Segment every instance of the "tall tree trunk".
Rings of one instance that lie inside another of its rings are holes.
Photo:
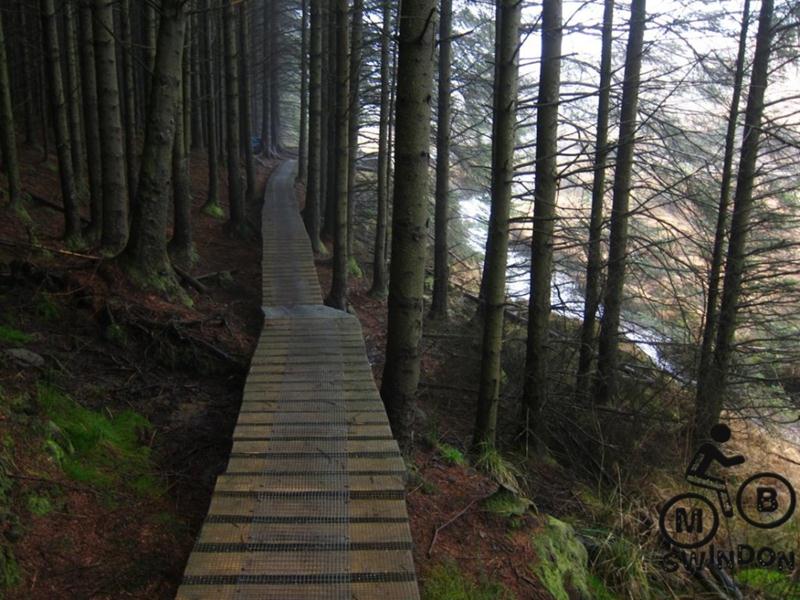
[[[714,340],[717,330],[719,285],[721,276],[732,180],[733,176],[733,158],[735,149],[738,115],[743,83],[750,12],[750,0],[745,0],[734,79],[733,91],[729,113],[726,133],[722,175],[716,225],[708,284],[705,318],[698,370],[697,380],[701,381],[703,374],[709,370],[713,355]],[[695,397],[698,405],[703,401],[699,394]]]
[[[158,12],[154,3],[150,2],[143,2],[143,26],[145,69],[144,77],[145,83],[145,94],[148,105],[152,95],[151,90],[156,58],[156,50],[158,30]],[[150,107],[146,106],[146,110]]]
[[[514,172],[514,156],[518,79],[518,59],[521,4],[518,0],[501,0],[501,17],[496,24],[497,30],[495,83],[492,166],[491,210],[487,243],[487,251],[483,275],[484,301],[482,354],[478,402],[473,444],[478,449],[494,446],[496,441],[496,427],[499,396],[501,357],[505,305],[505,290],[510,210]]]
[[[5,35],[2,17],[2,11],[0,11],[0,145],[9,188],[10,208],[20,213],[24,211],[22,204],[22,190],[16,141],[14,117],[6,49]]]
[[[217,105],[215,101],[219,88],[215,85],[214,60],[214,53],[212,47],[211,17],[208,11],[212,10],[215,5],[214,0],[205,0],[203,6],[206,11],[202,18],[203,23],[202,34],[202,48],[204,75],[207,85],[205,92],[208,170],[208,187],[207,198],[202,210],[210,216],[223,217],[223,212],[219,202],[219,187],[218,162],[219,156],[217,142],[218,138],[217,115]]]
[[[101,243],[104,253],[116,254],[125,247],[128,236],[128,200],[123,132],[121,119],[114,33],[113,0],[94,0],[94,39],[99,111],[99,125],[101,142],[103,198],[103,225]]]
[[[271,0],[270,5],[269,35],[270,41],[270,92],[271,96],[270,103],[270,111],[272,138],[272,146],[275,152],[279,154],[282,150],[280,142],[281,135],[280,128],[280,87],[278,79],[279,68],[279,62],[273,58],[279,55],[281,49],[278,43],[280,37],[278,4],[277,0]],[[276,53],[276,46],[279,48]]]
[[[340,310],[347,310],[348,262],[347,242],[348,232],[348,123],[348,101],[349,91],[348,58],[348,0],[336,0],[336,12],[335,16],[336,30],[336,154],[335,167],[336,171],[334,248],[332,285],[325,303]]]
[[[188,156],[191,150],[191,136],[192,132],[191,119],[191,102],[190,104],[192,72],[189,57],[191,52],[190,45],[193,34],[192,29],[192,22],[188,15],[185,24],[186,32],[185,39],[184,58],[182,66],[182,96],[183,100],[181,104],[183,108],[182,113],[177,116],[183,119],[182,129],[184,148],[184,153]],[[188,0],[187,4],[190,10],[192,0]]]
[[[81,73],[83,119],[85,131],[84,135],[86,142],[88,184],[91,220],[86,232],[87,239],[93,242],[98,242],[102,232],[103,210],[102,158],[99,123],[99,113],[93,31],[94,27],[91,0],[86,0],[80,4],[79,18]]]
[[[85,189],[84,178],[84,167],[86,163],[84,159],[81,114],[81,76],[79,68],[78,47],[78,40],[76,28],[76,5],[72,2],[68,2],[63,5],[64,11],[64,32],[66,63],[66,84],[70,138],[70,147],[78,194],[82,196]]]
[[[320,86],[321,84],[321,131],[320,144],[321,148],[319,208],[320,230],[320,235],[322,235],[324,216],[326,212],[328,201],[329,187],[330,153],[328,148],[331,141],[329,124],[331,120],[332,105],[334,101],[331,97],[329,84],[331,56],[330,49],[330,31],[329,22],[331,18],[330,11],[331,0],[322,0],[321,39],[322,57]]]
[[[309,84],[309,126],[308,169],[306,195],[303,217],[306,229],[308,233],[314,253],[319,254],[325,251],[319,237],[320,227],[320,198],[322,149],[321,142],[322,118],[321,85],[322,37],[321,21],[322,0],[310,0],[310,52],[309,61],[310,65]]]
[[[386,355],[381,391],[393,432],[403,448],[408,449],[413,436],[413,409],[419,381],[420,367],[419,345],[422,332],[423,302],[427,236],[430,145],[429,147],[433,63],[436,16],[434,0],[406,0],[402,3],[400,19],[396,119],[397,126],[391,273],[388,312],[388,325]]]
[[[336,13],[331,9],[328,24],[328,49],[326,53],[328,57],[328,64],[326,84],[328,91],[328,102],[324,105],[331,107],[327,121],[326,168],[326,177],[322,233],[323,238],[331,238],[335,237],[336,221],[337,193],[337,183],[336,179],[338,175],[336,168],[337,160],[337,120],[329,115],[336,115],[338,96],[337,90],[336,31]]]
[[[448,227],[449,221],[450,131],[451,109],[450,105],[451,85],[451,46],[452,0],[441,0],[439,41],[437,135],[435,201],[434,268],[433,289],[430,316],[437,319],[446,319],[448,315],[449,261]]]
[[[708,369],[699,375],[695,413],[695,428],[694,435],[697,442],[706,438],[710,429],[719,419],[722,409],[737,323],[737,317],[742,286],[742,278],[745,266],[747,239],[753,205],[753,191],[759,147],[759,140],[763,116],[765,91],[768,83],[770,53],[773,34],[773,0],[762,0],[748,97],[745,113],[743,137],[731,222],[714,354]]]
[[[262,26],[262,121],[261,138],[264,156],[270,157],[275,154],[273,143],[271,107],[271,100],[272,96],[271,89],[272,54],[270,29],[272,0],[263,0]]]
[[[488,282],[487,277],[482,275],[488,270],[488,257],[495,255],[492,246],[494,239],[488,235],[484,255],[484,259],[481,282],[479,290],[478,300],[474,320],[481,321],[483,318],[486,299],[486,286]],[[502,26],[501,22],[503,13],[503,6],[501,2],[495,1],[495,32],[499,31]],[[498,75],[499,64],[496,60],[493,66],[493,99],[498,96],[497,84],[499,80]],[[500,45],[502,41],[496,33],[494,43],[494,52],[495,56],[500,56]],[[490,175],[491,187],[495,188],[495,174],[493,170]],[[492,141],[496,136],[496,129],[497,123],[493,121],[492,128]],[[492,147],[491,162],[494,165],[494,157],[495,147],[493,143]]]
[[[130,239],[120,259],[122,264],[133,280],[143,286],[164,291],[169,294],[181,295],[180,287],[175,277],[167,252],[166,234],[168,217],[171,159],[175,135],[177,102],[181,91],[181,70],[185,21],[184,0],[162,0],[160,11],[160,23],[145,134],[137,199],[134,204]]]
[[[362,52],[363,0],[353,0],[349,69],[348,152],[347,189],[348,198],[347,203],[347,251],[348,261],[352,263],[356,271],[359,271],[353,252],[354,228],[354,223],[356,200],[357,153],[360,122],[360,93]]]
[[[78,210],[78,197],[71,153],[66,99],[61,64],[61,55],[54,0],[40,0],[40,4],[47,69],[58,157],[60,182],[65,218],[65,231],[64,238],[69,245],[76,246],[81,244],[80,218]]]
[[[589,229],[584,307],[576,382],[576,395],[579,401],[585,400],[589,389],[591,368],[595,351],[596,319],[600,298],[600,278],[602,267],[601,245],[607,161],[609,151],[608,138],[608,125],[610,109],[610,89],[612,81],[612,53],[614,0],[605,0],[602,33],[602,45],[600,67],[600,80],[598,92],[598,106],[596,128],[595,155],[593,165],[594,174]]]
[[[240,158],[239,111],[239,72],[238,63],[237,20],[233,0],[226,0],[224,18],[225,68],[227,157],[230,218],[226,228],[229,234],[239,237],[244,235],[246,226],[244,197],[242,191],[241,164]]]
[[[192,75],[191,111],[192,119],[192,149],[199,149],[204,148],[207,143],[204,124],[203,105],[201,102],[202,92],[202,81],[203,77],[200,67],[200,39],[203,34],[200,28],[199,21],[201,17],[196,14],[192,16],[192,28],[193,34],[190,39],[191,49],[191,54],[190,67]]]
[[[244,150],[247,191],[248,204],[255,200],[255,170],[251,134],[251,124],[252,120],[251,109],[251,84],[249,64],[250,35],[248,10],[247,5],[240,5],[239,10],[239,19],[241,34],[240,40],[241,68],[240,86],[242,112],[241,119],[241,129],[242,143]]]
[[[34,135],[33,112],[34,103],[33,88],[36,77],[30,50],[30,44],[23,42],[20,55],[21,61],[20,69],[23,75],[24,99],[23,109],[24,113],[24,117],[25,145],[33,145]],[[28,8],[27,3],[21,0],[17,0],[17,5],[19,13],[19,24],[21,32],[28,32]]]
[[[301,0],[301,8],[302,12],[301,27],[300,84],[300,113],[298,155],[298,180],[304,183],[307,181],[308,149],[308,64],[309,42],[308,19],[308,8],[309,0]]]
[[[137,124],[134,70],[133,59],[133,42],[131,25],[130,0],[120,0],[120,19],[122,55],[123,84],[125,125],[125,140],[127,175],[130,202],[132,203],[136,196],[136,183],[138,176],[138,168],[136,136]]]
[[[42,161],[48,161],[50,151],[49,146],[49,124],[48,95],[49,89],[47,73],[49,69],[49,61],[46,48],[43,58],[40,62],[40,67],[38,70],[38,87],[40,91],[38,97],[40,105],[40,119],[42,142]],[[44,23],[44,13],[42,13],[42,19],[40,19],[40,32],[43,49],[47,44]],[[53,98],[51,98],[50,106],[52,106]]]
[[[381,57],[380,74],[381,83],[379,125],[377,186],[377,217],[373,258],[372,284],[369,294],[377,298],[384,298],[388,295],[387,243],[388,215],[388,181],[389,147],[388,143],[390,112],[391,62],[392,58],[390,50],[392,23],[392,3],[388,0],[383,0],[382,7]]]
[[[186,85],[182,85],[175,106],[175,128],[172,149],[172,180],[173,202],[173,236],[168,245],[168,253],[174,264],[185,269],[190,268],[196,259],[192,237],[192,227],[191,210],[192,204],[188,157],[186,151],[186,142],[184,134],[184,107],[188,100],[187,89]],[[188,29],[183,33],[185,38],[182,60],[184,64],[190,60],[188,49],[189,33]],[[185,68],[181,68],[182,76],[186,75]]]
[[[636,120],[646,17],[646,0],[632,0],[620,117],[619,139],[617,149],[610,230],[608,276],[603,305],[603,315],[599,339],[598,366],[594,387],[594,401],[599,404],[608,403],[616,394],[620,317],[626,267],[628,233],[629,207],[636,127]]]
[[[533,230],[531,244],[531,271],[525,378],[523,394],[523,414],[526,431],[535,435],[541,409],[547,401],[549,391],[548,360],[551,302],[551,290],[553,255],[553,236],[558,188],[557,160],[558,154],[558,118],[561,60],[562,32],[562,0],[544,0],[542,8],[542,54],[536,125],[537,131]]]

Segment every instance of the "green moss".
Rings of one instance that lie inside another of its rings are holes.
[[[34,494],[30,494],[27,499],[27,506],[29,511],[36,516],[44,516],[52,512],[53,508],[49,498]]]
[[[202,211],[204,214],[213,218],[220,219],[224,218],[224,212],[221,206],[217,203],[207,203],[202,207]]]
[[[455,563],[449,562],[435,566],[424,581],[422,596],[423,600],[515,600],[516,596],[499,583],[486,581],[475,584],[465,578]]]
[[[491,496],[484,502],[484,506],[487,511],[505,517],[512,517],[524,515],[528,510],[531,505],[531,501],[512,492],[504,487],[500,487],[498,491]]]
[[[148,421],[136,412],[127,410],[112,416],[86,409],[69,397],[51,386],[40,386],[38,390],[39,405],[53,422],[45,447],[71,478],[101,488],[111,489],[122,487],[143,496],[151,496],[161,494],[161,486],[153,474],[149,448],[138,441],[150,428]]]
[[[23,332],[8,326],[0,325],[0,341],[12,344],[25,344],[32,341],[33,337]]]
[[[348,272],[352,277],[361,279],[363,276],[363,272],[357,260],[351,255],[348,260]]]
[[[589,583],[588,560],[587,550],[578,538],[572,526],[555,518],[550,516],[543,530],[534,536],[533,543],[539,559],[532,569],[543,585],[556,600],[572,600],[593,598]]]
[[[739,572],[736,578],[739,583],[744,585],[750,590],[754,592],[758,592],[766,598],[796,598],[800,593],[800,584],[793,583],[790,575],[782,573],[777,571],[759,568],[754,568],[750,569],[745,569]]]

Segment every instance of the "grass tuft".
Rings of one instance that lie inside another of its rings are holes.
[[[464,577],[455,562],[448,562],[434,567],[425,580],[422,596],[423,600],[515,600],[516,596],[501,584],[496,582],[482,581],[478,584],[473,583]]]
[[[455,447],[445,443],[437,443],[436,447],[439,452],[446,461],[452,464],[462,466],[467,464],[467,461],[463,453]]]
[[[479,450],[475,465],[480,470],[488,474],[504,487],[516,491],[520,489],[519,481],[520,471],[510,462],[504,458],[496,448],[486,445],[482,445]]]
[[[11,344],[25,344],[31,342],[34,337],[30,335],[11,327],[3,325],[0,325],[0,341]]]

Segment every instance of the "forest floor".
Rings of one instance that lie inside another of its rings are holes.
[[[259,243],[225,237],[221,220],[203,214],[208,164],[202,151],[192,156],[195,238],[199,260],[190,273],[201,282],[202,292],[184,282],[192,307],[131,288],[113,265],[94,257],[92,248],[70,253],[59,240],[62,225],[55,158],[42,162],[39,153],[27,149],[22,154],[24,186],[32,195],[27,223],[5,213],[0,220],[0,562],[0,597],[31,600],[57,598],[172,599],[206,510],[217,474],[224,471],[249,360],[261,328]],[[470,296],[454,294],[448,322],[426,321],[422,346],[422,374],[407,495],[417,569],[424,600],[536,600],[556,597],[552,590],[564,580],[563,594],[571,594],[570,581],[589,572],[552,571],[553,565],[586,562],[586,552],[574,535],[554,537],[549,514],[581,529],[624,520],[633,540],[642,523],[639,507],[616,508],[618,497],[602,498],[548,457],[517,455],[500,467],[511,470],[530,502],[521,506],[503,495],[496,469],[491,477],[469,451],[480,360],[479,330],[471,319],[476,306]],[[351,278],[349,299],[363,326],[368,356],[378,385],[383,369],[387,312],[386,302],[369,297],[369,275]],[[609,558],[599,554],[592,561],[606,580],[622,573],[624,590],[649,577],[639,549],[632,543]],[[363,269],[370,264],[369,226],[357,229],[356,260]],[[516,427],[508,399],[516,393],[507,385],[500,426],[504,439],[511,438]],[[521,361],[524,335],[511,329],[507,333],[511,365]],[[258,204],[275,161],[258,162]],[[330,286],[331,261],[317,261],[323,295]],[[371,207],[365,200],[359,204],[359,222],[369,223]],[[224,169],[220,169],[222,206],[228,209]],[[604,587],[593,589],[590,598],[613,598]],[[619,535],[608,526],[601,535]],[[300,204],[304,188],[297,186]]]
[[[199,258],[191,273],[201,279],[205,292],[186,287],[194,305],[189,307],[131,288],[107,262],[62,253],[57,166],[53,158],[43,163],[38,152],[23,151],[24,188],[37,198],[28,204],[29,225],[5,213],[0,220],[0,529],[0,587],[9,599],[96,598],[173,598],[210,498],[216,475],[224,471],[249,359],[261,327],[260,294],[260,252],[257,242],[231,240],[222,233],[223,222],[200,212],[206,197],[207,164],[203,152],[194,153],[192,168],[196,248]],[[257,198],[261,198],[272,163],[259,163]],[[220,169],[222,206],[227,209],[224,169]]]

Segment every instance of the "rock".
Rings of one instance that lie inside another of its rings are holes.
[[[588,570],[588,553],[572,526],[549,515],[544,529],[533,537],[533,543],[538,555],[538,561],[533,570],[541,582],[556,600],[590,600],[594,597],[590,587],[590,574]]]
[[[40,368],[45,366],[45,359],[40,355],[38,354],[23,348],[14,348],[5,350],[5,354],[20,366],[27,368]]]

